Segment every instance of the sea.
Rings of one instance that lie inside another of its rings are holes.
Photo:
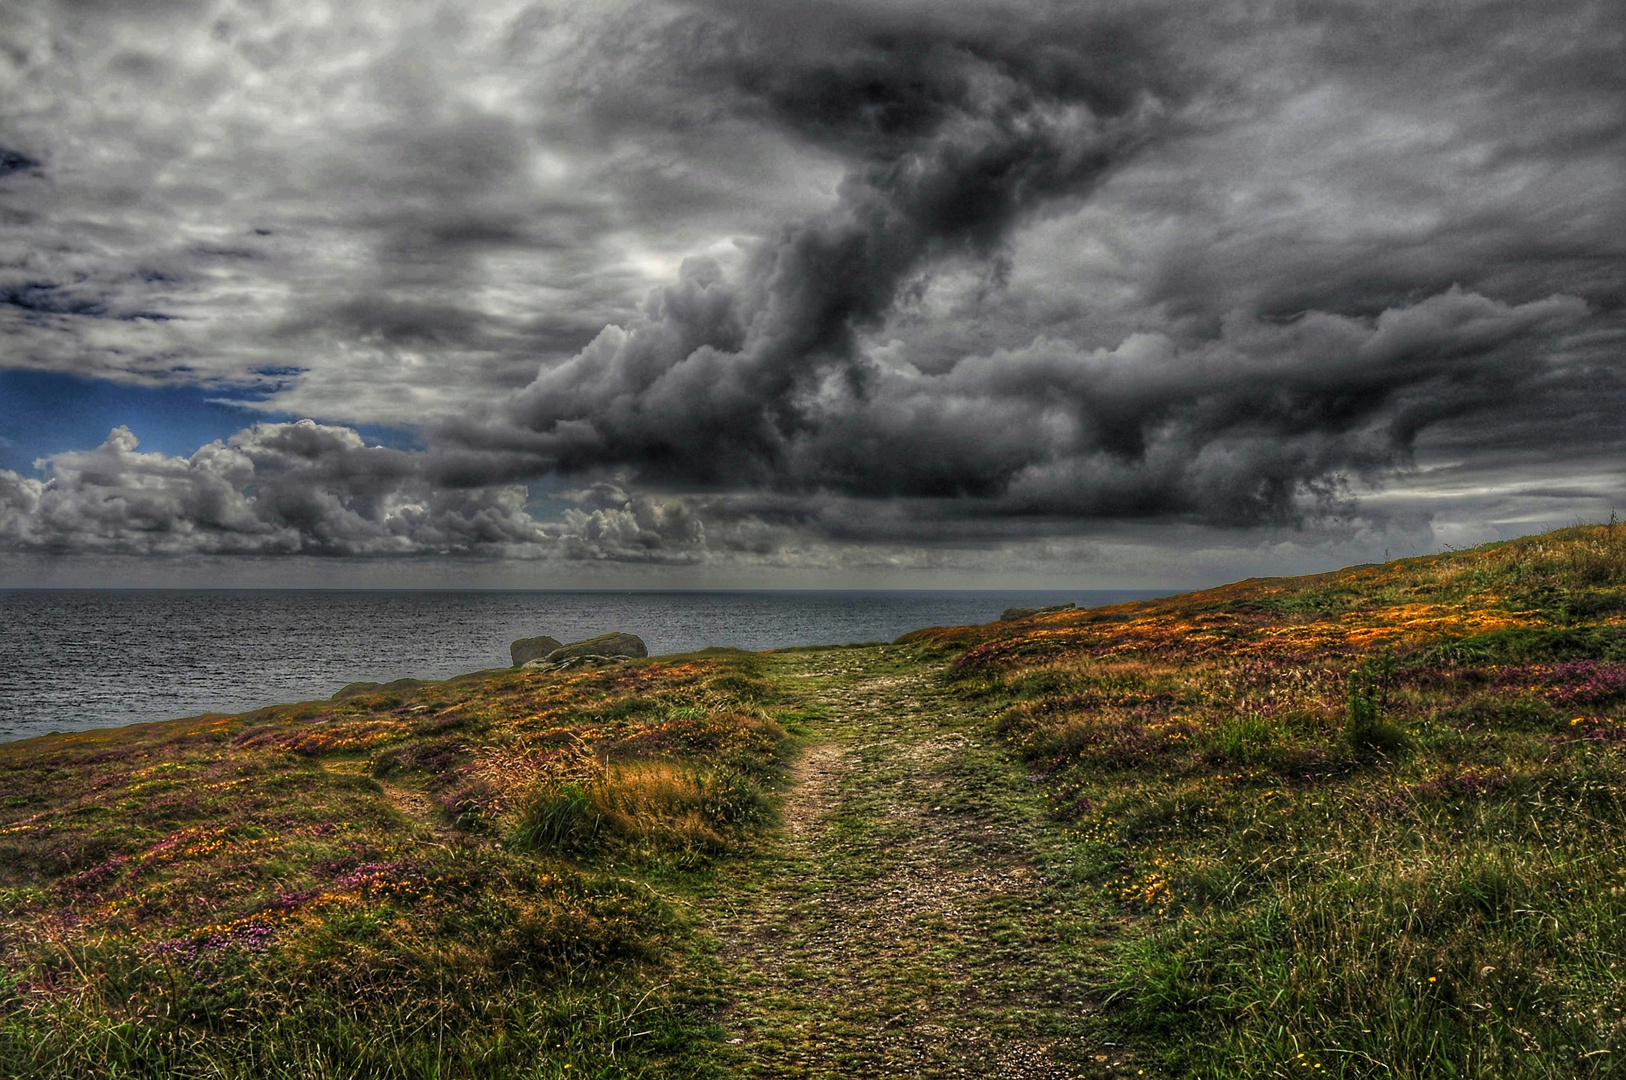
[[[987,623],[1008,607],[1075,602],[1084,608],[1170,594],[1170,590],[1043,591],[518,591],[0,590],[0,741],[215,712],[235,713],[266,705],[327,698],[348,682],[435,679],[508,665],[511,639],[546,634],[568,643],[615,630],[639,635],[655,656],[720,645],[759,650],[805,645],[889,641],[916,628]]]

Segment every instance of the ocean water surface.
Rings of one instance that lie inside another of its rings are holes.
[[[868,591],[632,592],[183,590],[0,590],[0,740],[324,698],[348,682],[409,677],[435,679],[509,664],[508,641],[544,633],[568,642],[615,630],[639,634],[654,655],[721,645],[757,650],[800,645],[887,641],[918,627],[988,623],[1005,608],[1069,602],[1090,607],[1164,594],[1158,591]]]

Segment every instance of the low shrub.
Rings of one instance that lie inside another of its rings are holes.
[[[1350,674],[1348,686],[1348,716],[1346,734],[1351,746],[1357,750],[1392,755],[1404,750],[1408,744],[1408,738],[1404,730],[1386,717],[1394,672],[1393,654],[1386,650],[1383,654],[1369,658]]]

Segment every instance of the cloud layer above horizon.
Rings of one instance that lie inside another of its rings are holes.
[[[164,557],[305,555],[591,561],[651,565],[856,565],[949,550],[957,567],[1078,551],[1063,541],[1130,535],[1149,551],[1291,543],[1375,551],[1395,540],[1464,542],[1607,513],[1626,493],[1626,13],[1613,3],[1323,4],[778,2],[438,4],[20,0],[0,13],[0,365],[145,386],[197,386],[269,417],[183,456],[143,453],[127,427],[97,446],[41,455],[34,473],[0,471],[0,547],[16,552]],[[415,432],[415,449],[370,447],[356,430],[383,424]]]

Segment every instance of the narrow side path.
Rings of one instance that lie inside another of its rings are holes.
[[[1118,1047],[1092,1042],[1094,1006],[1085,987],[1111,929],[1093,924],[1089,909],[1073,902],[1041,794],[953,697],[940,691],[926,669],[887,647],[784,654],[774,658],[776,679],[799,693],[816,716],[814,740],[795,769],[779,849],[725,887],[704,911],[710,933],[720,940],[729,1009],[722,1018],[742,1075],[758,1077],[961,1077],[1058,1078],[1136,1074]]]

